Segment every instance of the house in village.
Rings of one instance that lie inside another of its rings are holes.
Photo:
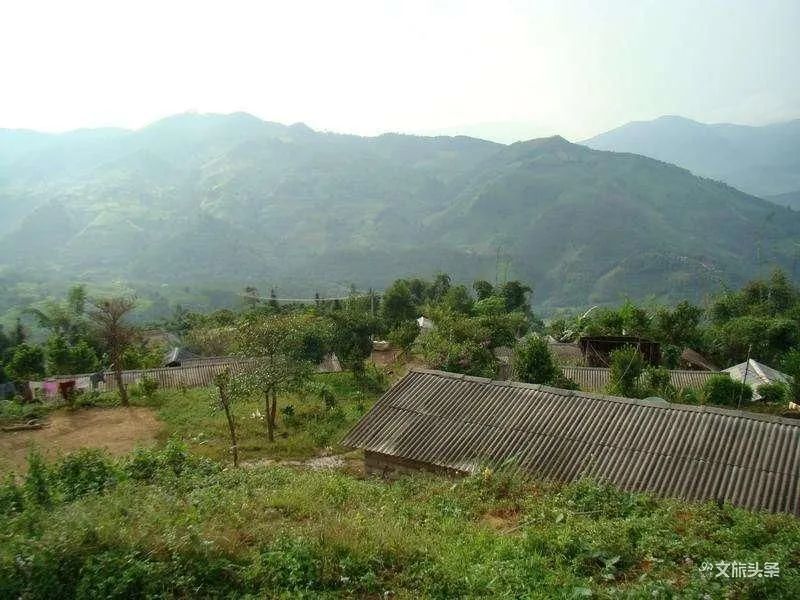
[[[584,392],[562,390],[539,385],[497,381],[438,371],[414,370],[393,386],[349,432],[342,445],[364,451],[365,472],[391,478],[414,471],[462,474],[509,463],[533,476],[567,482],[586,475],[607,481],[627,490],[642,491],[693,501],[716,500],[747,508],[800,514],[800,421],[715,407],[672,404],[662,400],[628,399]]]
[[[761,397],[757,390],[760,385],[772,383],[790,383],[791,377],[753,359],[749,360],[725,369],[723,372],[727,373],[736,381],[747,383],[753,389],[753,400],[759,400]]]

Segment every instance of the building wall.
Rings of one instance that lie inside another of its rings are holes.
[[[394,480],[409,474],[424,472],[457,476],[464,475],[458,471],[441,467],[427,463],[405,459],[371,451],[364,451],[364,471],[366,475],[376,475],[387,479]]]

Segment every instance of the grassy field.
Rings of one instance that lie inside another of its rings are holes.
[[[189,454],[172,441],[161,450],[139,451],[115,462],[91,451],[50,467],[34,464],[24,484],[0,486],[0,598],[50,598],[349,597],[418,598],[489,597],[578,598],[587,596],[649,598],[800,598],[800,522],[791,516],[758,514],[711,504],[695,505],[625,493],[586,480],[566,486],[516,480],[489,471],[460,481],[419,476],[391,484],[335,472],[315,472],[278,466],[223,470],[218,463]],[[718,561],[779,562],[780,578],[720,580],[700,570],[701,563]]]

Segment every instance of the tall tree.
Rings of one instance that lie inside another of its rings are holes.
[[[319,325],[318,319],[312,315],[292,314],[280,314],[266,317],[253,315],[245,319],[238,327],[238,352],[243,356],[252,360],[252,364],[245,372],[238,376],[238,383],[248,389],[264,393],[265,413],[264,417],[269,441],[274,441],[277,411],[277,397],[280,392],[299,386],[310,377],[314,369],[314,363],[305,356],[308,329]]]
[[[135,300],[126,296],[96,300],[89,315],[95,326],[98,337],[106,349],[112,362],[114,374],[122,405],[129,406],[127,391],[122,378],[123,356],[126,350],[134,341],[136,334],[136,329],[125,321],[129,314],[136,306]]]

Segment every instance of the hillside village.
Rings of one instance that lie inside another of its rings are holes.
[[[1,469],[18,473],[3,486],[4,515],[15,521],[39,503],[53,507],[72,498],[121,493],[142,467],[154,476],[179,456],[201,472],[284,468],[312,479],[330,476],[389,482],[418,477],[436,487],[438,479],[520,486],[513,502],[522,501],[529,486],[599,486],[592,494],[623,494],[727,509],[800,515],[796,450],[800,436],[798,327],[792,316],[800,307],[800,291],[778,270],[768,277],[719,296],[705,309],[695,305],[600,307],[543,321],[535,315],[532,288],[519,282],[459,284],[443,273],[432,280],[398,279],[385,292],[292,304],[249,288],[239,309],[202,314],[180,311],[161,323],[134,325],[135,301],[89,299],[82,287],[73,288],[66,299],[43,307],[3,335]],[[122,458],[87,450],[73,458],[57,458],[75,446],[105,448]],[[629,577],[621,564],[607,582],[613,588]],[[127,451],[155,443],[176,457],[153,450]],[[518,515],[499,526],[516,528]],[[589,509],[607,510],[606,499]],[[156,419],[131,411],[155,411]]]
[[[800,94],[800,1],[604,2],[213,1],[195,2],[29,0],[2,3],[0,126],[0,600],[438,600],[465,599],[796,600],[800,598]]]

